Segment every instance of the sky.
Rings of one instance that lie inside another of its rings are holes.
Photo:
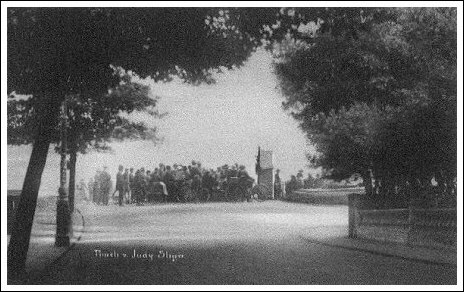
[[[271,56],[264,51],[256,51],[243,67],[217,75],[217,84],[193,86],[177,80],[167,83],[156,83],[144,80],[151,88],[151,95],[160,97],[158,105],[161,112],[167,112],[167,116],[162,119],[154,119],[139,115],[133,115],[132,119],[144,121],[157,126],[163,142],[155,144],[151,141],[124,142],[111,144],[114,151],[110,154],[92,153],[78,156],[77,167],[77,181],[84,178],[85,182],[106,164],[111,175],[115,176],[119,164],[128,167],[154,169],[159,163],[170,164],[179,163],[185,165],[193,160],[202,162],[203,167],[214,168],[226,164],[234,164],[245,165],[251,175],[255,176],[254,167],[258,146],[265,150],[273,151],[274,167],[281,169],[281,177],[285,179],[302,168],[308,173],[306,153],[313,151],[294,119],[281,108],[283,98],[277,88],[277,79],[273,72]],[[31,150],[31,146],[8,146],[8,189],[21,189]],[[45,195],[56,190],[59,183],[59,156],[51,149],[44,172],[40,194]]]

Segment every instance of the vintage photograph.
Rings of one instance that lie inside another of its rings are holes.
[[[367,3],[336,2],[337,8],[324,3],[296,2],[293,8],[283,2],[263,3],[185,3],[183,8],[171,2],[115,3],[76,2],[63,8],[52,2],[23,3],[6,1],[2,6],[2,94],[2,186],[2,291],[24,287],[32,290],[53,285],[91,285],[95,290],[111,284],[121,289],[133,289],[139,285],[167,285],[173,289],[186,289],[195,285],[218,285],[217,289],[270,285],[323,285],[337,290],[362,289],[377,290],[383,285],[398,285],[402,288],[462,290],[462,171],[458,166],[458,155],[462,154],[462,100],[462,82],[462,63],[462,2],[428,3],[422,7],[393,7],[399,3]]]

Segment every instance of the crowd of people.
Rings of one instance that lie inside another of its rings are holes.
[[[139,169],[129,168],[120,165],[116,177],[116,184],[113,190],[111,176],[105,167],[103,171],[98,171],[88,184],[89,199],[98,204],[108,205],[110,197],[121,205],[134,203],[140,205],[152,202],[177,202],[200,201],[218,200],[221,193],[224,200],[245,200],[249,194],[254,182],[243,165],[224,165],[215,169],[203,168],[200,162],[192,161],[190,165],[175,164],[171,166],[162,164],[152,170],[147,169],[143,167]]]

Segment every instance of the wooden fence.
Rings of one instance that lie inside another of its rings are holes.
[[[313,204],[343,205],[348,205],[348,194],[355,192],[364,193],[364,188],[341,188],[337,189],[302,189],[296,190],[288,194],[286,194],[285,199],[289,201]]]
[[[414,208],[404,209],[374,210],[364,210],[360,207],[362,204],[362,195],[358,194],[351,194],[348,196],[349,206],[349,238],[359,238],[398,243],[417,246],[456,248],[457,236],[457,216],[456,209],[418,209]]]

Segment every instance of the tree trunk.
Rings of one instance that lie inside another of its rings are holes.
[[[76,170],[77,152],[73,146],[71,145],[70,159],[70,163],[69,165],[70,169],[69,184],[69,206],[71,214],[74,212],[75,192],[75,188],[76,184],[75,180]]]
[[[15,216],[15,220],[8,248],[7,257],[8,275],[8,279],[16,279],[24,273],[31,232],[43,170],[45,166],[52,137],[53,126],[55,121],[55,116],[59,109],[59,100],[51,100],[54,102],[48,102],[44,100],[41,116],[38,121],[37,135],[35,139],[24,181],[21,194]]]

